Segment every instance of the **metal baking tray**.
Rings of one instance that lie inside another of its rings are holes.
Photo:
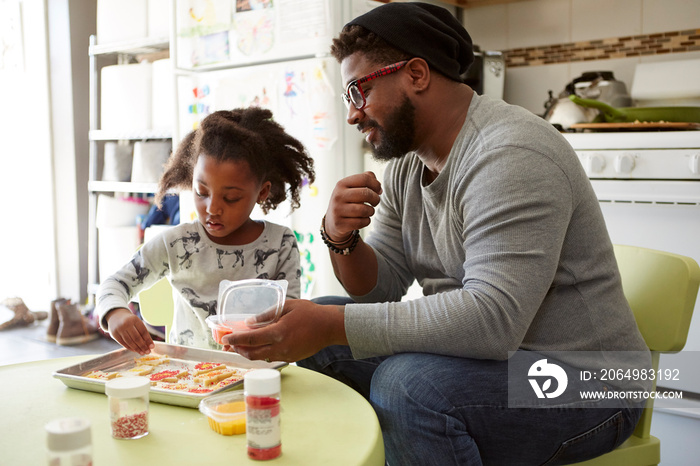
[[[60,379],[67,387],[101,393],[105,392],[105,381],[88,378],[81,375],[93,370],[112,371],[120,371],[129,369],[135,366],[134,358],[140,357],[140,354],[124,349],[119,349],[69,367],[54,372],[53,377]],[[287,366],[287,362],[278,362],[252,361],[236,353],[202,349],[156,342],[153,352],[169,356],[172,361],[168,364],[207,362],[217,362],[241,369],[270,368],[279,370]],[[225,391],[239,387],[243,384],[243,380],[205,394],[176,392],[151,386],[149,399],[155,402],[193,408],[197,408],[202,399]]]

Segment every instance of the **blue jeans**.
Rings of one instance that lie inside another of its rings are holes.
[[[376,412],[382,429],[387,462],[392,466],[422,465],[542,465],[553,466],[586,460],[612,450],[630,436],[641,414],[641,407],[582,408],[578,407],[536,408],[508,408],[508,361],[469,359],[425,353],[406,353],[355,361],[347,346],[331,346],[296,364],[333,377],[351,386],[368,399]],[[347,298],[343,302],[318,299],[319,304],[346,304]]]

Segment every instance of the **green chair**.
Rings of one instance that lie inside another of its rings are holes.
[[[631,246],[615,245],[615,253],[620,271],[624,293],[634,314],[639,329],[651,351],[653,368],[658,371],[660,353],[674,353],[680,351],[685,345],[700,281],[700,268],[695,260],[691,258],[661,251]],[[660,461],[660,440],[650,434],[654,398],[647,400],[646,406],[632,436],[616,449],[598,458],[575,464],[589,466],[640,466],[657,465]]]
[[[140,311],[143,318],[147,323],[153,326],[165,326],[165,335],[166,343],[169,339],[169,333],[172,325],[174,313],[174,303],[172,293],[172,287],[166,278],[165,277],[149,288],[144,290],[139,293],[139,301]]]

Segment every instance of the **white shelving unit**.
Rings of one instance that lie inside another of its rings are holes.
[[[97,198],[99,194],[122,193],[147,194],[156,193],[157,183],[140,183],[101,181],[99,172],[100,162],[100,144],[109,141],[172,140],[173,130],[154,130],[146,129],[130,132],[102,130],[99,126],[100,104],[99,84],[101,65],[97,60],[104,57],[116,59],[116,64],[133,64],[138,56],[166,52],[170,53],[170,38],[150,38],[98,45],[94,34],[90,39],[89,53],[90,81],[89,93],[90,97],[89,165],[89,179],[87,188],[89,192],[88,253],[88,297],[92,303],[99,283],[99,273],[98,234],[96,221],[97,211]]]

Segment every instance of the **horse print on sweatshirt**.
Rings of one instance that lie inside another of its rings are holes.
[[[198,308],[202,310],[209,315],[216,315],[217,307],[217,300],[204,301],[200,297],[192,288],[183,288],[182,293],[183,297],[187,300],[192,308]]]
[[[260,268],[264,267],[267,259],[271,256],[278,253],[280,251],[277,249],[270,249],[266,250],[256,249],[255,252],[255,262],[254,264],[257,272]]]
[[[240,262],[242,267],[246,266],[245,265],[243,250],[240,249],[232,251],[226,251],[218,248],[216,249],[218,268],[221,269],[225,268],[222,262],[222,256],[235,255],[235,260],[232,267],[234,267]]]
[[[131,261],[133,267],[136,274],[133,279],[133,284],[143,284],[145,278],[149,275],[150,271],[148,268],[142,266],[143,262],[143,259],[141,255],[141,251],[138,251],[134,256]]]
[[[182,267],[187,261],[187,266],[183,268],[188,268],[192,266],[192,255],[199,252],[200,250],[198,246],[201,240],[201,238],[198,232],[188,232],[190,235],[181,237],[169,243],[172,248],[176,243],[181,242],[185,253],[181,256],[177,256],[181,261],[178,266]]]

